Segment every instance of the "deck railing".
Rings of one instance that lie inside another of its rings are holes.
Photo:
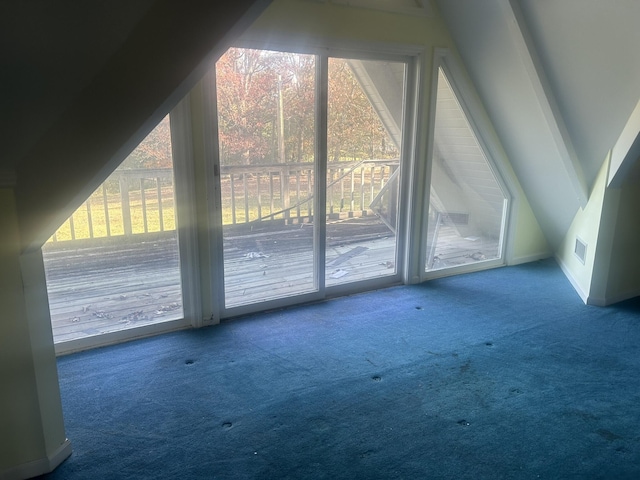
[[[132,169],[115,171],[59,229],[50,239],[50,243],[128,236],[137,234],[174,231],[176,227],[172,169]],[[223,204],[223,224],[230,225],[277,220],[294,223],[306,221],[313,216],[314,168],[309,162],[252,166],[224,166],[220,169]],[[398,160],[373,160],[329,163],[327,170],[327,216],[332,219],[341,215],[358,216],[375,210],[388,221],[395,224],[395,219],[385,214],[396,210],[387,206],[397,200],[397,187],[394,173],[398,167]]]

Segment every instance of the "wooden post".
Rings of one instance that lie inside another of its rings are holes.
[[[270,208],[270,218],[273,219],[273,214],[275,206],[274,205],[274,193],[273,176],[273,172],[269,172],[269,186]]]
[[[121,206],[123,225],[124,235],[132,235],[132,228],[130,207],[129,194],[128,184],[126,176],[120,176],[119,181],[120,186]]]
[[[90,202],[91,204],[91,197],[89,197],[85,203],[87,212],[87,217],[89,236],[92,239],[94,236],[92,220],[91,207]]]
[[[375,199],[374,193],[375,173],[375,166],[371,166],[370,171],[370,202],[373,202],[374,197]]]
[[[71,236],[71,240],[75,240],[75,228],[74,223],[73,216],[72,214],[69,218],[70,232]]]
[[[365,170],[364,166],[361,166],[360,177],[360,209],[363,213],[365,210]]]
[[[390,192],[388,205],[389,217],[390,222],[394,229],[398,228],[397,227],[397,206],[398,194],[399,180],[397,176],[395,181],[390,187]],[[398,167],[394,166],[390,166],[390,179]]]
[[[284,218],[289,220],[290,214],[290,210],[289,212],[290,204],[290,169],[288,165],[284,165],[281,172],[282,192],[282,205],[284,212]]]
[[[159,227],[161,232],[165,231],[164,230],[163,208],[162,201],[162,194],[161,179],[160,177],[156,177],[157,198],[158,204]]]
[[[353,169],[351,170],[350,181],[351,179],[350,186],[350,212],[354,212],[354,206],[355,202],[354,200],[355,180],[355,173]]]
[[[247,174],[243,172],[242,177],[243,185],[244,207],[245,219],[245,223],[249,223],[249,206],[248,191]]]
[[[260,179],[261,175],[259,171],[256,175],[257,200],[257,202],[258,214],[257,212],[259,222],[262,218],[262,209],[261,194]]]
[[[333,203],[334,192],[333,177],[334,175],[332,170],[328,168],[328,184],[330,185],[329,190],[329,213],[332,214],[334,213],[334,201]]]
[[[312,196],[312,180],[313,170],[308,170],[307,173],[307,198],[309,199],[308,204],[308,212],[309,220],[311,220],[313,213],[313,201],[311,200]]]
[[[148,233],[148,223],[147,216],[146,199],[144,182],[145,180],[144,178],[140,178],[140,186],[141,200],[141,204],[143,220],[144,229],[144,233]]]
[[[232,224],[234,225],[236,224],[236,220],[235,191],[235,187],[234,183],[235,183],[234,175],[230,173],[230,190],[231,202]]]
[[[111,236],[110,224],[109,207],[106,182],[104,182],[103,185],[103,203],[105,218],[106,234],[107,238]]]
[[[296,170],[296,195],[297,193],[296,204],[297,204],[296,211],[298,219],[299,219],[301,215],[300,194],[300,170]]]

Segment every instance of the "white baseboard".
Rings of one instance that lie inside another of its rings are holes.
[[[556,255],[555,258],[561,269],[577,293],[585,304],[588,304],[589,298],[588,293],[584,291],[572,274],[571,271],[561,259]]]
[[[71,443],[67,438],[54,452],[47,457],[13,467],[0,473],[1,480],[23,480],[31,478],[51,472],[70,456],[72,452]]]
[[[639,290],[629,291],[615,295],[601,298],[590,296],[587,302],[589,305],[600,306],[606,306],[621,302],[635,297],[640,296],[640,288]]]
[[[542,252],[525,256],[515,257],[508,260],[508,265],[512,266],[536,261],[552,257],[552,253],[548,251],[544,251],[546,252]]]

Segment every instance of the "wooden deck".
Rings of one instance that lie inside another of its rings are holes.
[[[178,252],[175,237],[167,236],[155,240],[136,243],[113,243],[92,247],[83,247],[64,249],[44,249],[45,266],[54,339],[56,343],[181,318],[183,314]]]
[[[100,245],[65,248],[44,248],[45,264],[54,337],[56,343],[177,319],[183,316],[177,240],[174,235],[165,235],[139,242],[111,242]],[[258,302],[313,290],[313,227],[300,223],[273,230],[255,229],[249,234],[240,229],[224,234],[226,307]],[[395,237],[373,217],[333,222],[327,226],[326,286],[395,274]],[[439,242],[433,268],[443,268],[495,257],[498,244],[479,238],[461,238],[455,231],[442,228],[439,234]]]

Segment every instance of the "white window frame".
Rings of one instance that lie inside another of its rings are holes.
[[[209,215],[208,237],[209,265],[199,264],[204,269],[200,276],[210,278],[211,290],[205,294],[212,297],[211,323],[216,323],[225,318],[312,301],[355,293],[396,284],[407,283],[417,277],[413,267],[418,254],[410,247],[417,244],[414,225],[419,225],[414,214],[415,206],[412,195],[416,181],[415,175],[417,147],[417,133],[419,110],[417,103],[420,98],[421,85],[420,80],[425,57],[423,48],[410,45],[382,44],[366,42],[342,42],[337,46],[335,40],[309,39],[297,43],[289,37],[280,39],[273,37],[268,42],[254,38],[245,38],[234,44],[235,47],[272,50],[317,55],[319,65],[325,64],[324,72],[316,76],[318,82],[322,82],[320,75],[326,75],[326,62],[329,57],[369,60],[387,60],[404,62],[406,66],[406,89],[403,128],[403,150],[401,154],[402,183],[399,187],[399,213],[397,233],[397,271],[396,275],[325,288],[323,253],[319,253],[316,268],[320,269],[318,290],[312,293],[229,308],[224,307],[224,295],[222,245],[222,219],[220,209],[219,164],[215,80],[212,68],[201,83],[203,87],[204,118],[200,119],[209,135],[204,144],[207,177],[206,186]],[[326,88],[319,88],[316,103],[318,147],[317,158],[326,158],[326,107],[322,104],[326,95]],[[325,165],[319,170],[320,162],[316,162],[316,181],[318,190],[324,197]],[[324,252],[324,232],[317,228],[317,252]],[[317,196],[315,210],[320,216],[325,209],[321,198]]]
[[[511,226],[516,224],[514,216],[517,210],[517,197],[512,193],[518,190],[509,173],[508,161],[501,147],[480,100],[464,70],[449,49],[437,48],[434,52],[434,58],[431,76],[427,162],[423,184],[424,190],[422,199],[424,207],[422,214],[422,241],[419,260],[421,281],[493,268],[507,264],[511,254],[514,232]],[[501,242],[499,246],[500,258],[437,270],[427,271],[425,266],[427,257],[426,240],[428,233],[428,219],[435,136],[435,121],[438,83],[439,69],[444,71],[472,131],[505,197],[505,205],[503,210]]]

